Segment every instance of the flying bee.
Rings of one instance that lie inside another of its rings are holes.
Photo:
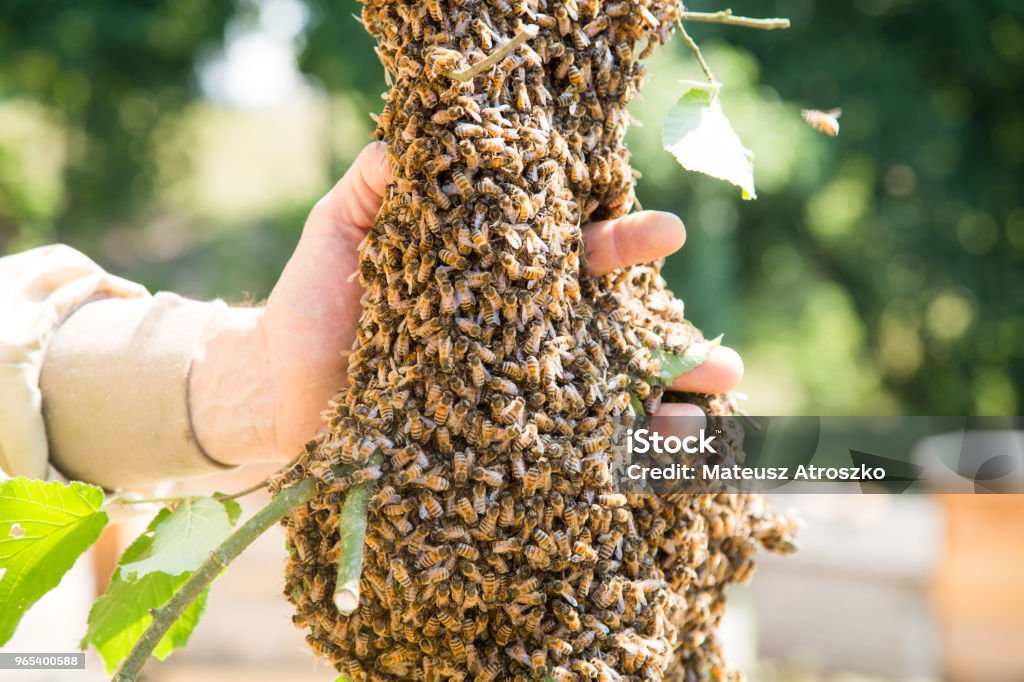
[[[834,137],[839,134],[839,124],[838,119],[841,115],[841,109],[837,108],[825,111],[806,109],[801,110],[801,116],[806,123],[816,130],[826,135]]]

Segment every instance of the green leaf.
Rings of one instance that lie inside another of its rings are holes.
[[[639,399],[637,395],[631,393],[630,400],[632,405],[637,415],[641,417],[645,416],[645,411],[642,403]]]
[[[101,488],[78,482],[67,484],[19,478],[0,481],[0,568],[5,569],[0,584],[0,646],[11,638],[23,614],[46,593],[56,586],[82,553],[95,542],[109,519],[102,510],[103,492]]]
[[[714,339],[707,341],[691,343],[682,354],[674,354],[659,350],[652,351],[652,358],[662,360],[661,369],[654,379],[666,386],[670,385],[676,378],[694,369],[704,363],[708,358],[713,350],[721,344],[722,334]]]
[[[173,576],[196,570],[203,563],[214,549],[230,535],[232,528],[230,509],[221,502],[209,497],[185,498],[170,514],[157,516],[158,522],[151,527],[152,541],[147,548],[137,559],[122,564],[122,570],[127,578],[138,578],[157,571]]]
[[[234,526],[240,517],[242,512],[242,507],[238,502],[233,499],[225,499],[222,497],[223,493],[214,493],[214,498],[224,506],[228,516],[230,524]]]
[[[126,550],[106,592],[94,604],[90,611],[87,632],[80,644],[82,650],[92,644],[104,661],[109,675],[124,659],[152,621],[150,610],[164,606],[191,576],[191,571],[175,576],[158,571],[151,572],[132,580],[126,578],[123,567],[151,553],[157,531],[173,513],[163,508],[144,532]],[[208,589],[200,595],[171,627],[155,649],[154,655],[162,661],[175,649],[185,645],[204,611]]]
[[[717,95],[721,86],[686,81],[692,86],[669,112],[663,127],[662,138],[664,148],[675,156],[679,163],[688,170],[700,172],[736,185],[742,189],[744,199],[756,199],[753,175],[753,153],[744,147],[724,113]]]

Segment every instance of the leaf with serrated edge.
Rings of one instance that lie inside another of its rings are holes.
[[[722,335],[708,341],[692,343],[680,354],[669,353],[662,350],[652,351],[652,358],[661,359],[662,363],[661,368],[655,378],[659,382],[666,386],[670,385],[676,378],[692,370],[706,362],[710,355],[721,343]]]
[[[158,570],[169,575],[177,575],[197,569],[215,548],[230,535],[232,528],[229,512],[221,502],[211,498],[202,497],[185,499],[152,529],[152,542],[144,553],[136,560],[124,563],[121,569],[126,578],[138,578]]]
[[[19,478],[0,481],[0,568],[4,569],[0,584],[0,646],[11,638],[23,614],[46,593],[56,586],[82,553],[95,542],[109,519],[102,510],[103,492],[101,488],[78,482],[67,484]]]
[[[753,174],[753,153],[744,147],[724,113],[718,95],[720,84],[697,83],[686,81],[691,87],[667,114],[662,133],[663,147],[672,154],[682,166],[688,170],[700,172],[731,183],[741,188],[744,199],[756,199]]]
[[[172,513],[163,508],[152,521],[146,531],[127,548],[106,592],[93,605],[89,614],[87,632],[79,645],[83,649],[92,644],[103,659],[108,675],[121,663],[152,621],[150,610],[164,605],[190,577],[192,572],[171,576],[158,571],[147,574],[135,580],[127,580],[123,574],[123,566],[148,553],[154,540],[154,532]],[[203,613],[208,591],[204,591],[171,627],[155,649],[154,655],[163,661],[174,649],[184,646]]]

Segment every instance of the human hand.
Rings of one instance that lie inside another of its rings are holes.
[[[367,145],[345,175],[312,209],[298,244],[261,314],[232,309],[212,324],[193,363],[190,381],[190,401],[196,434],[213,459],[229,464],[288,458],[296,454],[321,426],[320,414],[331,397],[345,384],[347,364],[361,310],[362,287],[352,275],[358,268],[358,246],[373,223],[390,176],[383,143]],[[618,268],[667,256],[683,246],[686,231],[676,215],[646,210],[614,220],[589,224],[583,230],[589,273],[601,275]],[[672,390],[716,394],[734,388],[742,376],[742,361],[734,350],[719,346],[704,364],[674,380]],[[702,410],[692,404],[663,404],[656,416],[700,416]]]

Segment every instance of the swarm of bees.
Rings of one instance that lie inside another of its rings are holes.
[[[395,176],[374,227],[361,247],[359,276],[366,292],[355,348],[349,358],[348,385],[324,412],[327,428],[276,488],[312,474],[322,482],[322,494],[285,520],[291,550],[285,589],[312,648],[351,680],[663,680],[730,679],[715,637],[727,585],[750,578],[756,548],[786,549],[792,528],[753,495],[624,495],[613,489],[610,435],[635,417],[634,396],[648,413],[656,411],[664,389],[648,381],[661,369],[653,350],[681,351],[702,336],[683,319],[682,306],[666,288],[657,263],[627,268],[599,278],[583,277],[581,223],[620,216],[632,209],[634,178],[622,140],[629,122],[625,108],[644,78],[643,59],[668,38],[681,7],[672,0],[430,0],[420,3],[366,0],[362,16],[392,82],[377,128]],[[372,480],[359,610],[342,617],[331,601],[338,554],[338,513],[348,487]],[[479,62],[524,30],[534,36],[466,83],[450,76]],[[715,418],[733,408],[728,396],[689,396]],[[366,466],[374,452],[384,455],[382,467]],[[338,475],[341,464],[356,468],[353,474]]]

